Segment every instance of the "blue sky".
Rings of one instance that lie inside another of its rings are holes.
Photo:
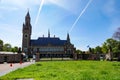
[[[51,35],[52,36],[60,37],[60,39],[66,39],[67,33],[68,32],[69,32],[71,40],[71,41],[75,46],[77,49],[84,50],[88,50],[87,46],[90,45],[90,47],[92,47],[101,46],[106,39],[111,38],[113,34],[120,25],[120,0],[0,0],[0,39],[2,39],[5,43],[9,43],[13,46],[17,46],[21,47],[22,39],[22,25],[24,21],[27,12],[29,8],[31,18],[32,30],[32,39],[36,39],[44,35],[44,36],[48,36],[48,29],[50,29]]]

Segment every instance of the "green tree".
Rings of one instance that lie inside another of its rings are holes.
[[[93,48],[91,48],[91,53],[95,54],[93,53],[95,53],[95,49]]]
[[[104,42],[104,44],[102,46],[102,52],[106,54],[107,52],[108,54],[108,47],[106,42]]]
[[[100,46],[96,46],[98,47],[95,47],[94,52],[97,53],[102,53],[102,48]]]
[[[3,51],[9,51],[7,52],[11,51],[11,47],[12,48],[10,44],[8,43],[7,43],[3,45]]]
[[[105,46],[106,44],[108,51],[110,48],[111,47],[113,53],[117,53],[119,50],[120,42],[111,38],[110,38],[108,39],[107,39],[105,43],[106,43]]]
[[[3,49],[3,42],[4,41],[0,40],[0,51],[4,50]]]
[[[77,54],[81,54],[83,52],[81,50],[77,49],[76,52]]]
[[[110,38],[106,40],[102,46],[102,49],[103,53],[108,53],[109,50],[111,50],[113,54],[114,57],[117,57],[119,55],[120,51],[120,41],[118,40],[112,39],[114,38]]]
[[[88,50],[87,53],[90,54],[94,54],[95,53],[95,49],[88,46]]]
[[[11,51],[14,52],[18,52],[18,47],[16,46],[12,48]]]
[[[116,43],[115,46],[112,47],[113,53],[118,53],[116,54],[120,53],[120,27],[118,28],[117,29],[114,33],[112,37],[115,41],[116,39]]]
[[[118,43],[118,41],[111,38],[107,39],[106,41],[107,45],[106,43],[107,46],[111,46],[112,48],[116,46]]]
[[[116,44],[112,49],[113,53],[120,53],[120,41],[117,41]]]
[[[94,53],[94,48],[89,47],[88,53],[90,54],[94,54],[95,52]]]

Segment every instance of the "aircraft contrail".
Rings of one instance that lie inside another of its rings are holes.
[[[39,16],[43,6],[44,2],[44,0],[41,0],[40,6],[37,14],[34,26],[36,26],[36,25],[38,21]]]
[[[89,0],[89,1],[86,5],[85,7],[80,14],[73,24],[69,31],[69,34],[71,32],[80,18],[86,10],[92,1],[93,0]]]

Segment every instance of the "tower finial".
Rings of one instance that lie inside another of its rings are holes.
[[[30,17],[29,10],[29,8],[26,16]]]
[[[27,8],[27,9],[29,13],[29,8]]]
[[[25,22],[26,24],[30,24],[31,18],[30,19],[29,9],[25,17]]]
[[[26,18],[29,17],[30,19],[29,8],[27,8],[27,11]]]
[[[50,39],[50,30],[48,28],[48,36]]]
[[[70,40],[69,33],[67,33],[67,42],[70,43]]]

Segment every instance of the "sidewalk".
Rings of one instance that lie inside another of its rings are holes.
[[[22,68],[30,65],[36,62],[25,62],[21,64],[19,63],[15,63],[11,65],[10,63],[0,64],[0,76],[2,76],[6,74],[19,68]]]

